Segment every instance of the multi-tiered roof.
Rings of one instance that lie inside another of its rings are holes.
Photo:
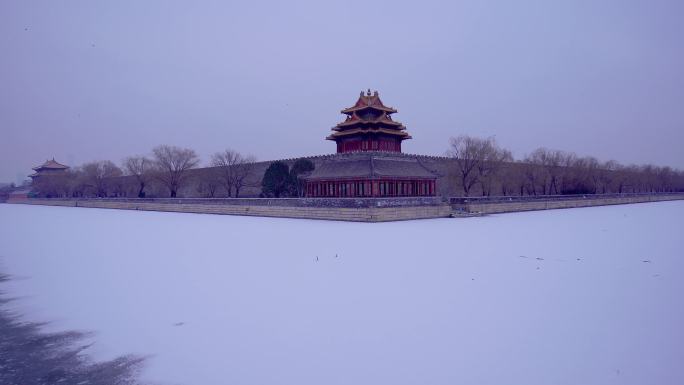
[[[36,172],[28,176],[34,179],[41,176],[47,175],[51,175],[60,174],[66,171],[69,167],[58,162],[54,158],[51,160],[46,160],[42,165],[32,168]]]
[[[331,130],[335,131],[326,139],[335,141],[337,145],[337,154],[329,156],[317,163],[315,169],[304,178],[306,182],[306,197],[384,197],[435,196],[437,174],[425,166],[419,157],[401,153],[401,141],[411,138],[403,124],[392,120],[391,115],[397,112],[394,108],[385,106],[380,99],[377,91],[372,94],[369,89],[366,93],[362,92],[355,105],[340,111],[347,116],[345,121],[338,124]]]
[[[395,108],[388,107],[383,104],[376,90],[372,95],[369,89],[364,95],[362,91],[355,105],[340,111],[346,115],[346,119],[332,128],[334,132],[325,139],[336,141],[338,145],[338,152],[349,152],[347,151],[339,151],[340,143],[354,141],[369,141],[367,146],[359,147],[360,151],[386,150],[400,152],[400,142],[411,138],[403,124],[392,119],[391,115],[397,112]],[[387,149],[379,148],[373,148],[373,141],[396,143],[397,145]]]

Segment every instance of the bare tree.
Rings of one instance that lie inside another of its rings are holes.
[[[479,185],[483,196],[491,194],[497,184],[504,196],[514,193],[534,195],[567,194],[605,194],[610,192],[619,193],[651,193],[680,191],[684,190],[684,175],[681,171],[665,166],[661,167],[649,164],[624,166],[615,161],[601,162],[593,156],[578,157],[574,153],[547,149],[542,147],[535,150],[520,161],[515,161],[508,151],[499,147],[493,138],[481,139],[463,135],[451,139],[451,146],[447,154],[454,158],[456,167],[451,168],[448,172],[449,177],[458,179],[466,196],[470,195],[474,186]]]
[[[32,187],[41,197],[60,197],[69,195],[69,181],[71,173],[70,174],[68,169],[64,174],[56,175],[44,175],[37,178],[32,182]]]
[[[587,178],[591,183],[592,189],[592,193],[595,194],[599,193],[601,189],[601,182],[602,180],[601,175],[602,171],[600,162],[594,157],[585,157],[585,171]]]
[[[599,176],[601,187],[601,193],[615,192],[613,189],[614,181],[617,177],[617,170],[619,166],[618,162],[613,160],[603,163],[600,167]]]
[[[541,185],[542,189],[541,194],[545,193],[544,186],[545,188],[545,178],[546,170],[537,164],[531,163],[529,158],[527,157],[522,161],[520,163],[521,170],[520,175],[522,179],[520,182],[520,192],[523,196],[525,192],[529,195],[537,195],[538,190],[536,186]]]
[[[534,196],[538,192],[543,195],[562,194],[564,190],[568,188],[567,184],[571,167],[575,162],[576,156],[575,154],[557,150],[550,150],[542,147],[535,150],[524,158],[524,162],[530,165],[527,169],[528,182],[532,184],[531,189]]]
[[[610,181],[610,191],[621,194],[626,191],[627,177],[628,173],[625,171],[625,167],[616,161],[612,160],[606,163],[604,167],[609,175]]]
[[[625,183],[624,181],[625,192],[630,192],[632,193],[641,192],[642,187],[643,183],[641,181],[640,171],[640,167],[636,165],[632,164],[623,168],[624,177]]]
[[[198,169],[194,179],[195,179],[196,183],[196,190],[202,197],[213,198],[216,196],[216,193],[221,185],[221,180],[219,172],[216,168],[205,168],[201,169]]]
[[[656,171],[656,176],[658,183],[658,187],[660,192],[670,192],[674,190],[673,189],[676,177],[676,173],[673,169],[668,166],[663,167],[658,167]]]
[[[122,170],[112,162],[108,160],[96,161],[84,164],[81,168],[85,184],[93,190],[95,195],[99,197],[106,197],[113,186],[111,179],[122,175]]]
[[[681,192],[684,191],[684,170],[675,170],[675,180],[673,183],[673,191],[677,191]]]
[[[132,156],[124,159],[123,164],[123,168],[126,174],[132,176],[136,179],[138,186],[138,191],[137,196],[141,198],[145,197],[145,187],[151,176],[151,171],[153,164],[151,160],[143,156]]]
[[[254,166],[255,161],[256,163],[256,158],[252,156],[246,156],[240,164],[237,165],[237,171],[235,175],[234,187],[235,191],[235,198],[238,198],[241,190],[246,186],[251,185],[248,178],[252,173]]]
[[[571,167],[569,166],[563,189],[563,193],[568,194],[593,194],[597,192],[598,170],[599,163],[595,158],[589,157],[578,157],[573,160]]]
[[[551,167],[548,167],[550,160],[550,151],[545,148],[538,148],[525,157],[524,161],[533,167],[527,168],[526,173],[528,180],[531,185],[533,195],[536,195],[538,191],[543,195],[547,195],[550,193],[551,185],[551,175],[550,171]]]
[[[73,197],[82,197],[86,195],[88,188],[85,176],[82,167],[74,167],[66,171],[69,175],[68,184],[69,194]]]
[[[525,179],[523,173],[523,168],[519,163],[512,161],[505,162],[502,166],[499,179],[500,183],[501,192],[503,196],[515,195],[516,194],[523,195],[524,193]]]
[[[479,174],[478,167],[486,160],[488,150],[492,145],[493,138],[482,139],[465,135],[461,135],[450,140],[450,148],[446,155],[454,158],[457,168],[457,174],[460,180],[463,190],[465,196],[469,196],[470,190],[479,181]]]
[[[511,162],[513,159],[512,153],[508,150],[499,147],[494,139],[489,139],[483,150],[483,160],[477,165],[478,177],[483,196],[487,196],[491,195],[492,187],[496,180],[501,184],[500,172],[505,162]]]
[[[211,165],[217,168],[219,177],[227,193],[227,196],[231,198],[233,190],[235,192],[234,197],[239,197],[240,190],[246,185],[247,178],[251,172],[255,158],[249,155],[245,156],[234,150],[227,149],[226,151],[216,153],[212,156]]]
[[[153,149],[154,161],[156,172],[156,176],[168,189],[171,197],[176,197],[179,190],[187,178],[187,171],[197,166],[199,162],[198,157],[194,150],[165,145],[161,145]]]

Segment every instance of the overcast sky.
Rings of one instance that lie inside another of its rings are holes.
[[[400,110],[394,117],[405,124],[414,139],[404,143],[404,152],[441,155],[446,151],[449,137],[458,135],[493,136],[519,158],[541,146],[630,163],[650,163],[684,168],[684,47],[684,0],[460,1],[280,1],[47,1],[5,0],[0,3],[0,182],[26,178],[31,168],[52,157],[71,166],[92,160],[109,159],[119,163],[126,155],[145,154],[160,143],[194,148],[206,164],[211,154],[229,147],[264,160],[335,152],[334,143],[323,139],[343,117],[338,111],[353,104],[362,89],[378,90],[384,103]]]

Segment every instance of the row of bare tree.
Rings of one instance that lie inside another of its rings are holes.
[[[635,165],[625,166],[615,161],[601,162],[593,157],[581,157],[569,152],[540,148],[519,160],[515,160],[510,151],[499,146],[493,138],[480,138],[462,135],[451,139],[447,154],[454,160],[455,166],[453,177],[457,178],[465,196],[473,195],[474,191],[484,196],[495,195],[547,195],[572,194],[637,193],[684,191],[684,172],[668,167],[660,167],[652,165]]]
[[[209,167],[204,172],[193,175],[189,171],[198,167],[200,162],[195,150],[173,146],[161,145],[152,150],[151,156],[138,155],[125,158],[120,167],[108,160],[88,162],[78,167],[73,167],[63,174],[39,176],[33,183],[33,189],[43,196],[101,197],[116,196],[130,196],[145,197],[151,185],[165,189],[170,197],[176,197],[180,189],[184,188],[192,178],[195,185],[209,196],[214,196],[220,184],[227,196],[238,197],[242,188],[246,186],[246,181],[255,158],[229,149],[212,155]]]
[[[448,178],[456,179],[456,183],[441,181],[452,186],[442,194],[457,194],[459,187],[465,196],[482,195],[538,195],[661,192],[684,191],[684,171],[650,165],[636,166],[624,166],[615,161],[601,162],[592,157],[581,157],[568,152],[540,148],[521,159],[515,160],[511,152],[499,146],[493,138],[479,138],[462,135],[451,139],[448,155],[453,159],[447,162]],[[212,155],[208,167],[196,170],[200,160],[192,149],[163,145],[154,148],[149,156],[132,156],[124,159],[120,167],[108,160],[87,163],[71,169],[63,175],[45,176],[35,179],[33,189],[43,196],[103,197],[118,196],[165,196],[176,197],[182,188],[184,196],[213,197],[217,196],[238,197],[246,187],[255,188],[257,196],[262,189],[262,172],[255,169],[255,158],[229,149]]]

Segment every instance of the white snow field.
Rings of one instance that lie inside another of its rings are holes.
[[[19,300],[13,304],[30,321],[51,321],[47,329],[95,331],[92,353],[99,360],[130,353],[149,356],[143,379],[165,384],[445,384],[621,384],[684,384],[684,201],[508,214],[463,219],[442,219],[370,224],[266,218],[13,205],[0,205],[0,270],[16,278],[1,288]]]

